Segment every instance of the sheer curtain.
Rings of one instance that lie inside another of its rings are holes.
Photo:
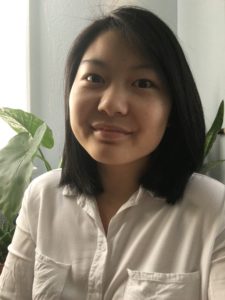
[[[1,38],[0,57],[0,107],[7,107],[18,108],[26,110],[28,109],[28,97],[29,93],[28,89],[29,85],[28,78],[28,23],[29,0],[9,0],[5,1],[1,1],[0,18],[0,34]],[[2,148],[7,142],[11,136],[15,133],[0,119],[0,148]]]

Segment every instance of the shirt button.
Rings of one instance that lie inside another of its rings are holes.
[[[105,251],[106,249],[106,248],[105,244],[101,244],[101,248],[100,246],[101,251]]]

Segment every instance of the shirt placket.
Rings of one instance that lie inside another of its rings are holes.
[[[102,294],[103,290],[103,279],[106,262],[107,258],[107,254],[108,250],[106,238],[104,234],[100,228],[98,228],[97,243],[97,245],[93,261],[91,267],[89,275],[88,286],[88,295],[87,300],[102,300],[103,296]]]
[[[106,263],[108,251],[107,240],[104,231],[96,205],[93,199],[90,201],[82,201],[83,207],[86,212],[94,221],[96,227],[97,235],[96,250],[94,256],[91,266],[88,279],[88,283],[87,300],[103,300],[103,279]]]
[[[96,228],[97,234],[97,238],[96,249],[92,263],[89,274],[88,283],[87,300],[103,300],[103,293],[104,289],[103,286],[104,282],[103,281],[109,253],[109,246],[107,240],[109,238],[110,228],[110,224],[108,230],[108,238],[106,237],[102,223],[99,214],[98,210],[97,205],[94,200],[87,199],[83,202],[83,206],[86,212],[94,221]],[[137,204],[138,195],[140,194],[140,189],[130,200],[130,201],[124,204],[119,210],[115,216],[114,219],[124,210],[128,208]]]

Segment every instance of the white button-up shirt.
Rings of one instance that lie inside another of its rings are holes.
[[[95,199],[77,195],[67,187],[62,188],[58,187],[61,170],[54,170],[39,177],[31,183],[25,194],[20,213],[17,222],[17,228],[14,236],[0,281],[0,299],[21,300],[35,299],[88,300],[157,300],[161,299],[174,300],[225,300],[225,188],[223,184],[205,176],[196,174],[191,177],[182,200],[174,205],[168,205],[164,199],[155,197],[148,191],[140,187],[138,191],[123,205],[110,221],[106,235],[102,225]]]

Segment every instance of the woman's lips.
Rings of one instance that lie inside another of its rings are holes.
[[[121,140],[125,138],[132,133],[132,132],[128,130],[125,128],[117,126],[105,124],[96,124],[92,126],[95,136],[100,139],[103,140],[111,141],[115,140]]]

